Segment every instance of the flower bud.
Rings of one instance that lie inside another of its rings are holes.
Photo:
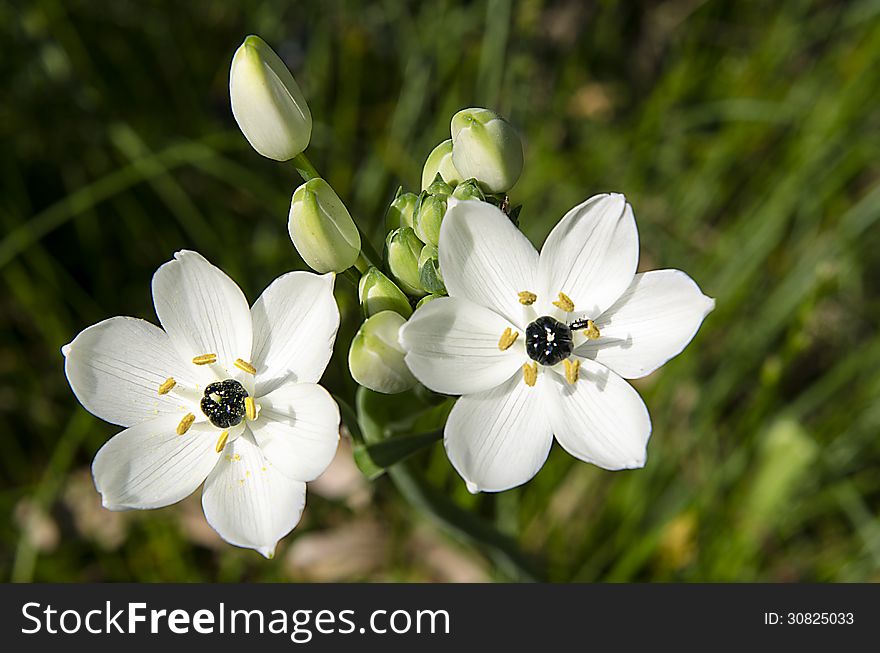
[[[422,177],[421,189],[424,190],[434,181],[438,172],[446,183],[453,186],[460,182],[462,177],[456,169],[452,159],[453,144],[452,139],[448,139],[435,147],[428,157],[423,168]]]
[[[422,250],[419,258],[420,284],[424,289],[433,294],[445,295],[447,293],[439,267],[438,248],[432,245],[425,245]]]
[[[404,293],[385,275],[375,267],[370,267],[360,280],[358,288],[359,298],[365,317],[387,310],[394,311],[407,319],[412,313],[412,309]]]
[[[309,144],[312,127],[312,119],[306,100],[291,73],[270,46],[258,36],[252,35],[246,38],[233,57],[229,81],[232,112],[241,130],[253,148],[264,157],[280,161],[286,161],[302,153]]]
[[[293,195],[290,208],[288,227],[291,239],[303,260],[314,270],[321,273],[332,271],[341,272],[354,264],[360,252],[361,242],[359,233],[348,211],[335,192],[326,181],[320,178],[315,178],[298,187]]]
[[[424,305],[432,301],[441,297],[441,295],[429,294],[417,302],[416,307],[416,311]]]
[[[417,382],[405,363],[405,351],[399,341],[398,334],[400,328],[406,321],[401,315],[392,311],[382,311],[368,318],[361,326],[352,342],[349,352],[348,361],[351,374],[357,383],[374,391],[389,394],[396,394],[407,390],[415,386]]]
[[[420,197],[420,202],[414,220],[414,228],[417,235],[424,243],[436,246],[439,242],[440,226],[447,207],[447,195],[430,195],[424,190]]]
[[[470,179],[459,184],[454,190],[452,194],[453,197],[460,200],[471,200],[486,201],[486,197],[475,179]]]
[[[389,233],[386,242],[388,266],[394,278],[403,291],[412,296],[418,297],[425,294],[420,285],[420,276],[418,262],[423,243],[419,239],[412,228],[403,227]]]
[[[464,179],[476,178],[488,193],[502,193],[508,191],[517,181],[522,171],[523,163],[523,154],[521,142],[513,127],[499,115],[489,110],[480,108],[473,108],[460,111],[453,117],[451,124],[453,147],[452,157],[455,166]]]
[[[423,191],[433,195],[439,195],[448,196],[453,193],[453,187],[446,183],[439,174],[434,181]]]
[[[400,193],[393,201],[386,212],[385,221],[386,231],[390,231],[402,227],[412,227],[414,214],[418,201],[418,195],[408,192],[406,193]]]

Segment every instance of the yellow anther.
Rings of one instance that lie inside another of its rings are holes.
[[[187,413],[181,420],[178,425],[176,429],[177,435],[184,435],[189,429],[195,421],[195,416],[191,413]]]
[[[246,418],[251,421],[256,419],[256,414],[257,414],[255,401],[254,401],[253,397],[247,396],[244,401],[246,414]]]
[[[223,431],[219,437],[216,445],[215,450],[218,453],[222,452],[227,442],[229,434],[228,431]]]
[[[566,359],[563,361],[565,370],[565,377],[567,382],[572,385],[576,383],[579,377],[580,360],[572,360]]]
[[[537,378],[537,363],[535,362],[524,364],[522,368],[523,372],[523,379],[526,385],[530,387],[536,386]]]
[[[574,303],[568,296],[561,292],[558,292],[558,300],[553,302],[552,301],[553,305],[565,312],[573,312],[575,307]]]
[[[527,291],[523,291],[518,293],[519,301],[522,305],[529,306],[535,303],[537,299],[537,295],[531,292]]]
[[[511,347],[517,339],[520,334],[516,331],[512,331],[512,329],[508,327],[503,332],[498,342],[498,348],[502,351],[504,351]]]
[[[209,353],[193,357],[192,362],[196,365],[206,365],[215,363],[217,360],[217,354],[213,353]]]
[[[244,371],[249,374],[254,375],[256,374],[256,368],[250,363],[240,358],[237,358],[234,363],[236,367]]]
[[[174,378],[170,377],[163,382],[159,385],[158,390],[158,395],[163,395],[167,394],[176,386],[176,382]]]
[[[595,324],[593,320],[587,320],[587,326],[583,333],[583,334],[587,339],[592,340],[598,339],[600,336],[600,332],[598,328]]]

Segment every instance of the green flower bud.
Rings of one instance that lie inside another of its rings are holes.
[[[459,173],[456,169],[452,159],[453,144],[452,139],[448,139],[435,147],[428,157],[423,168],[421,188],[423,190],[427,189],[430,184],[433,183],[438,173],[445,182],[453,186],[460,182],[463,177]]]
[[[375,267],[370,267],[361,278],[358,288],[360,302],[364,311],[365,318],[382,311],[391,310],[407,319],[412,313],[412,309],[406,296],[390,279]]]
[[[424,243],[436,246],[439,242],[440,226],[447,207],[447,195],[429,195],[423,190],[414,222],[414,228],[417,235]]]
[[[453,161],[456,168],[465,179],[476,178],[486,191],[492,193],[502,193],[508,191],[517,181],[522,171],[523,163],[523,154],[521,141],[512,126],[497,114],[489,110],[480,108],[471,108],[457,112],[450,123],[453,143]]]
[[[408,192],[406,193],[400,193],[393,201],[386,212],[385,219],[386,231],[390,231],[402,227],[412,227],[414,215],[418,202],[418,195]]]
[[[389,233],[386,240],[388,266],[392,275],[400,287],[409,295],[418,297],[426,294],[420,285],[420,276],[418,264],[419,255],[423,245],[413,229],[408,227],[402,227]]]
[[[434,181],[423,191],[433,195],[439,195],[448,196],[453,193],[453,187],[446,183],[439,174]]]
[[[479,185],[476,179],[470,179],[459,184],[453,191],[452,196],[460,200],[473,200],[486,201],[486,197]]]
[[[430,245],[425,245],[420,254],[419,260],[420,280],[420,284],[424,289],[433,294],[445,295],[447,293],[439,266],[438,250],[436,246]]]
[[[382,311],[368,318],[361,326],[352,342],[348,357],[349,368],[352,376],[357,383],[377,392],[392,394],[403,392],[415,386],[417,382],[405,363],[405,351],[399,341],[398,334],[400,328],[406,321],[401,315],[392,311]]]
[[[294,192],[290,207],[288,228],[290,236],[299,254],[308,265],[317,272],[323,273],[331,271],[340,272],[352,266],[360,253],[361,242],[359,233],[347,209],[329,184],[321,178],[315,178],[303,184]]]
[[[432,301],[441,297],[441,295],[432,294],[428,294],[420,300],[416,305],[416,311],[422,306]]]
[[[264,157],[280,161],[286,161],[302,153],[309,144],[312,127],[312,119],[306,100],[291,73],[270,46],[258,36],[252,35],[247,37],[235,53],[230,70],[230,96],[233,115],[241,130],[253,148]]]

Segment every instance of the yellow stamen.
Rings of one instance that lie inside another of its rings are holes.
[[[195,416],[191,413],[187,413],[181,420],[176,429],[177,435],[184,435],[189,429],[195,421]]]
[[[163,382],[159,385],[158,390],[158,395],[163,395],[167,394],[175,387],[176,383],[175,379],[173,377],[169,377]]]
[[[573,312],[575,307],[573,302],[568,296],[561,292],[558,292],[558,300],[553,302],[552,301],[553,305],[565,312]]]
[[[213,353],[209,353],[193,357],[192,362],[196,365],[206,365],[215,363],[217,360],[217,354]]]
[[[600,332],[598,328],[595,324],[593,320],[587,320],[587,328],[583,331],[583,335],[590,340],[594,340],[600,338]]]
[[[252,375],[256,375],[256,368],[250,363],[240,358],[237,358],[234,363],[236,367]]]
[[[247,396],[244,401],[246,414],[246,418],[251,421],[256,419],[256,405],[253,397]]]
[[[565,377],[567,382],[572,385],[576,383],[579,377],[580,360],[572,360],[566,359],[563,361],[565,370]]]
[[[522,305],[529,306],[535,303],[537,299],[537,295],[531,292],[527,291],[523,291],[518,293],[519,301]]]
[[[215,449],[218,454],[223,450],[227,442],[229,434],[228,431],[223,431],[219,437]]]
[[[535,386],[537,379],[537,363],[535,362],[524,364],[522,368],[523,372],[523,379],[526,385],[530,387]]]
[[[511,347],[517,339],[520,334],[516,331],[512,331],[509,327],[505,329],[498,342],[498,348],[502,351],[504,351]]]

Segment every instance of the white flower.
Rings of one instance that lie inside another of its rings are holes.
[[[334,276],[292,271],[276,279],[250,309],[238,285],[196,252],[180,251],[154,274],[152,287],[155,309],[165,331],[144,320],[126,317],[111,318],[86,329],[64,348],[66,375],[75,395],[88,411],[107,421],[127,428],[99,449],[91,469],[105,508],[115,510],[160,508],[184,499],[204,482],[202,504],[208,522],[229,544],[256,549],[271,558],[278,540],[295,528],[305,504],[305,483],[318,477],[330,463],[338,444],[339,410],[331,396],[317,383],[328,364],[340,317],[333,295]]]
[[[571,209],[549,235],[540,254],[500,210],[484,202],[451,200],[441,228],[439,258],[449,296],[420,307],[400,332],[408,366],[422,383],[436,392],[460,395],[446,423],[444,442],[449,459],[472,491],[501,491],[521,484],[533,477],[545,462],[554,438],[573,456],[610,470],[643,467],[651,425],[645,403],[625,379],[645,376],[682,351],[715,305],[686,274],[677,270],[660,270],[637,274],[638,236],[632,210],[622,194],[598,195]]]

